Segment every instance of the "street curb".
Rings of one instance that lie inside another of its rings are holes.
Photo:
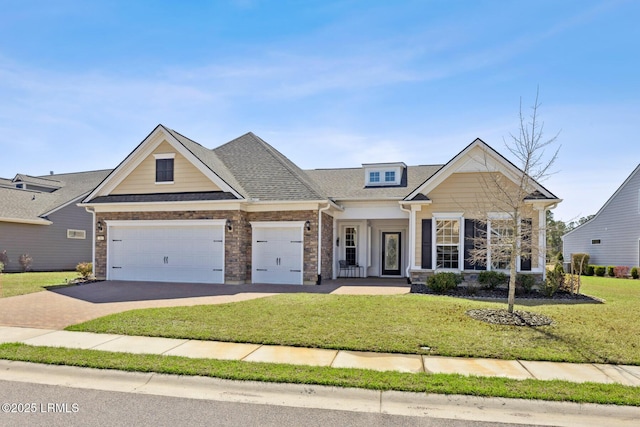
[[[205,377],[118,371],[0,360],[0,380],[41,384],[86,389],[90,389],[241,403],[379,413],[417,417],[525,424],[564,426],[636,426],[640,415],[640,408],[634,407],[496,398],[370,390],[310,385],[270,383],[250,381],[236,381]]]

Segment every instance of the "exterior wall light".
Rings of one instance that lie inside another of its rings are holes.
[[[97,223],[97,230],[100,234],[101,233],[104,231],[104,225],[101,219]]]
[[[305,227],[307,231],[310,231],[311,229],[311,224],[309,220],[308,219],[305,223]]]
[[[232,225],[232,221],[229,219],[227,219],[226,222],[226,227],[228,231],[232,231],[233,227]]]

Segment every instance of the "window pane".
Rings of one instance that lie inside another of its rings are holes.
[[[460,228],[458,220],[436,220],[436,268],[453,269],[459,269],[459,256]]]
[[[369,181],[372,182],[380,182],[380,172],[370,172]]]
[[[385,174],[385,182],[394,182],[395,180],[395,171],[386,171]]]
[[[156,159],[156,182],[168,182],[173,181],[174,169],[174,159]]]

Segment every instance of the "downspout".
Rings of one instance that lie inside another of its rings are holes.
[[[409,261],[406,270],[407,283],[411,284],[411,279],[410,272],[411,268],[414,263],[415,251],[415,241],[414,243],[415,235],[415,223],[412,209],[405,209],[401,203],[399,204],[401,211],[409,213]]]
[[[94,209],[89,207],[85,206],[85,210],[90,213],[92,214],[92,259],[93,273],[95,277],[95,271],[96,265],[95,261],[96,249],[96,213]]]
[[[321,275],[322,271],[322,213],[327,210],[331,208],[331,203],[328,203],[327,206],[318,210],[318,252],[317,275],[317,280],[316,284],[320,286],[322,279]]]

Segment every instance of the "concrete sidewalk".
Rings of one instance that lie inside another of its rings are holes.
[[[581,364],[507,360],[460,358],[334,350],[210,341],[115,335],[45,329],[0,326],[0,343],[18,342],[30,345],[75,348],[119,352],[169,355],[187,357],[305,365],[418,373],[423,372],[502,377],[515,379],[564,380],[576,382],[615,383],[632,386],[640,386],[640,366],[593,364]]]

